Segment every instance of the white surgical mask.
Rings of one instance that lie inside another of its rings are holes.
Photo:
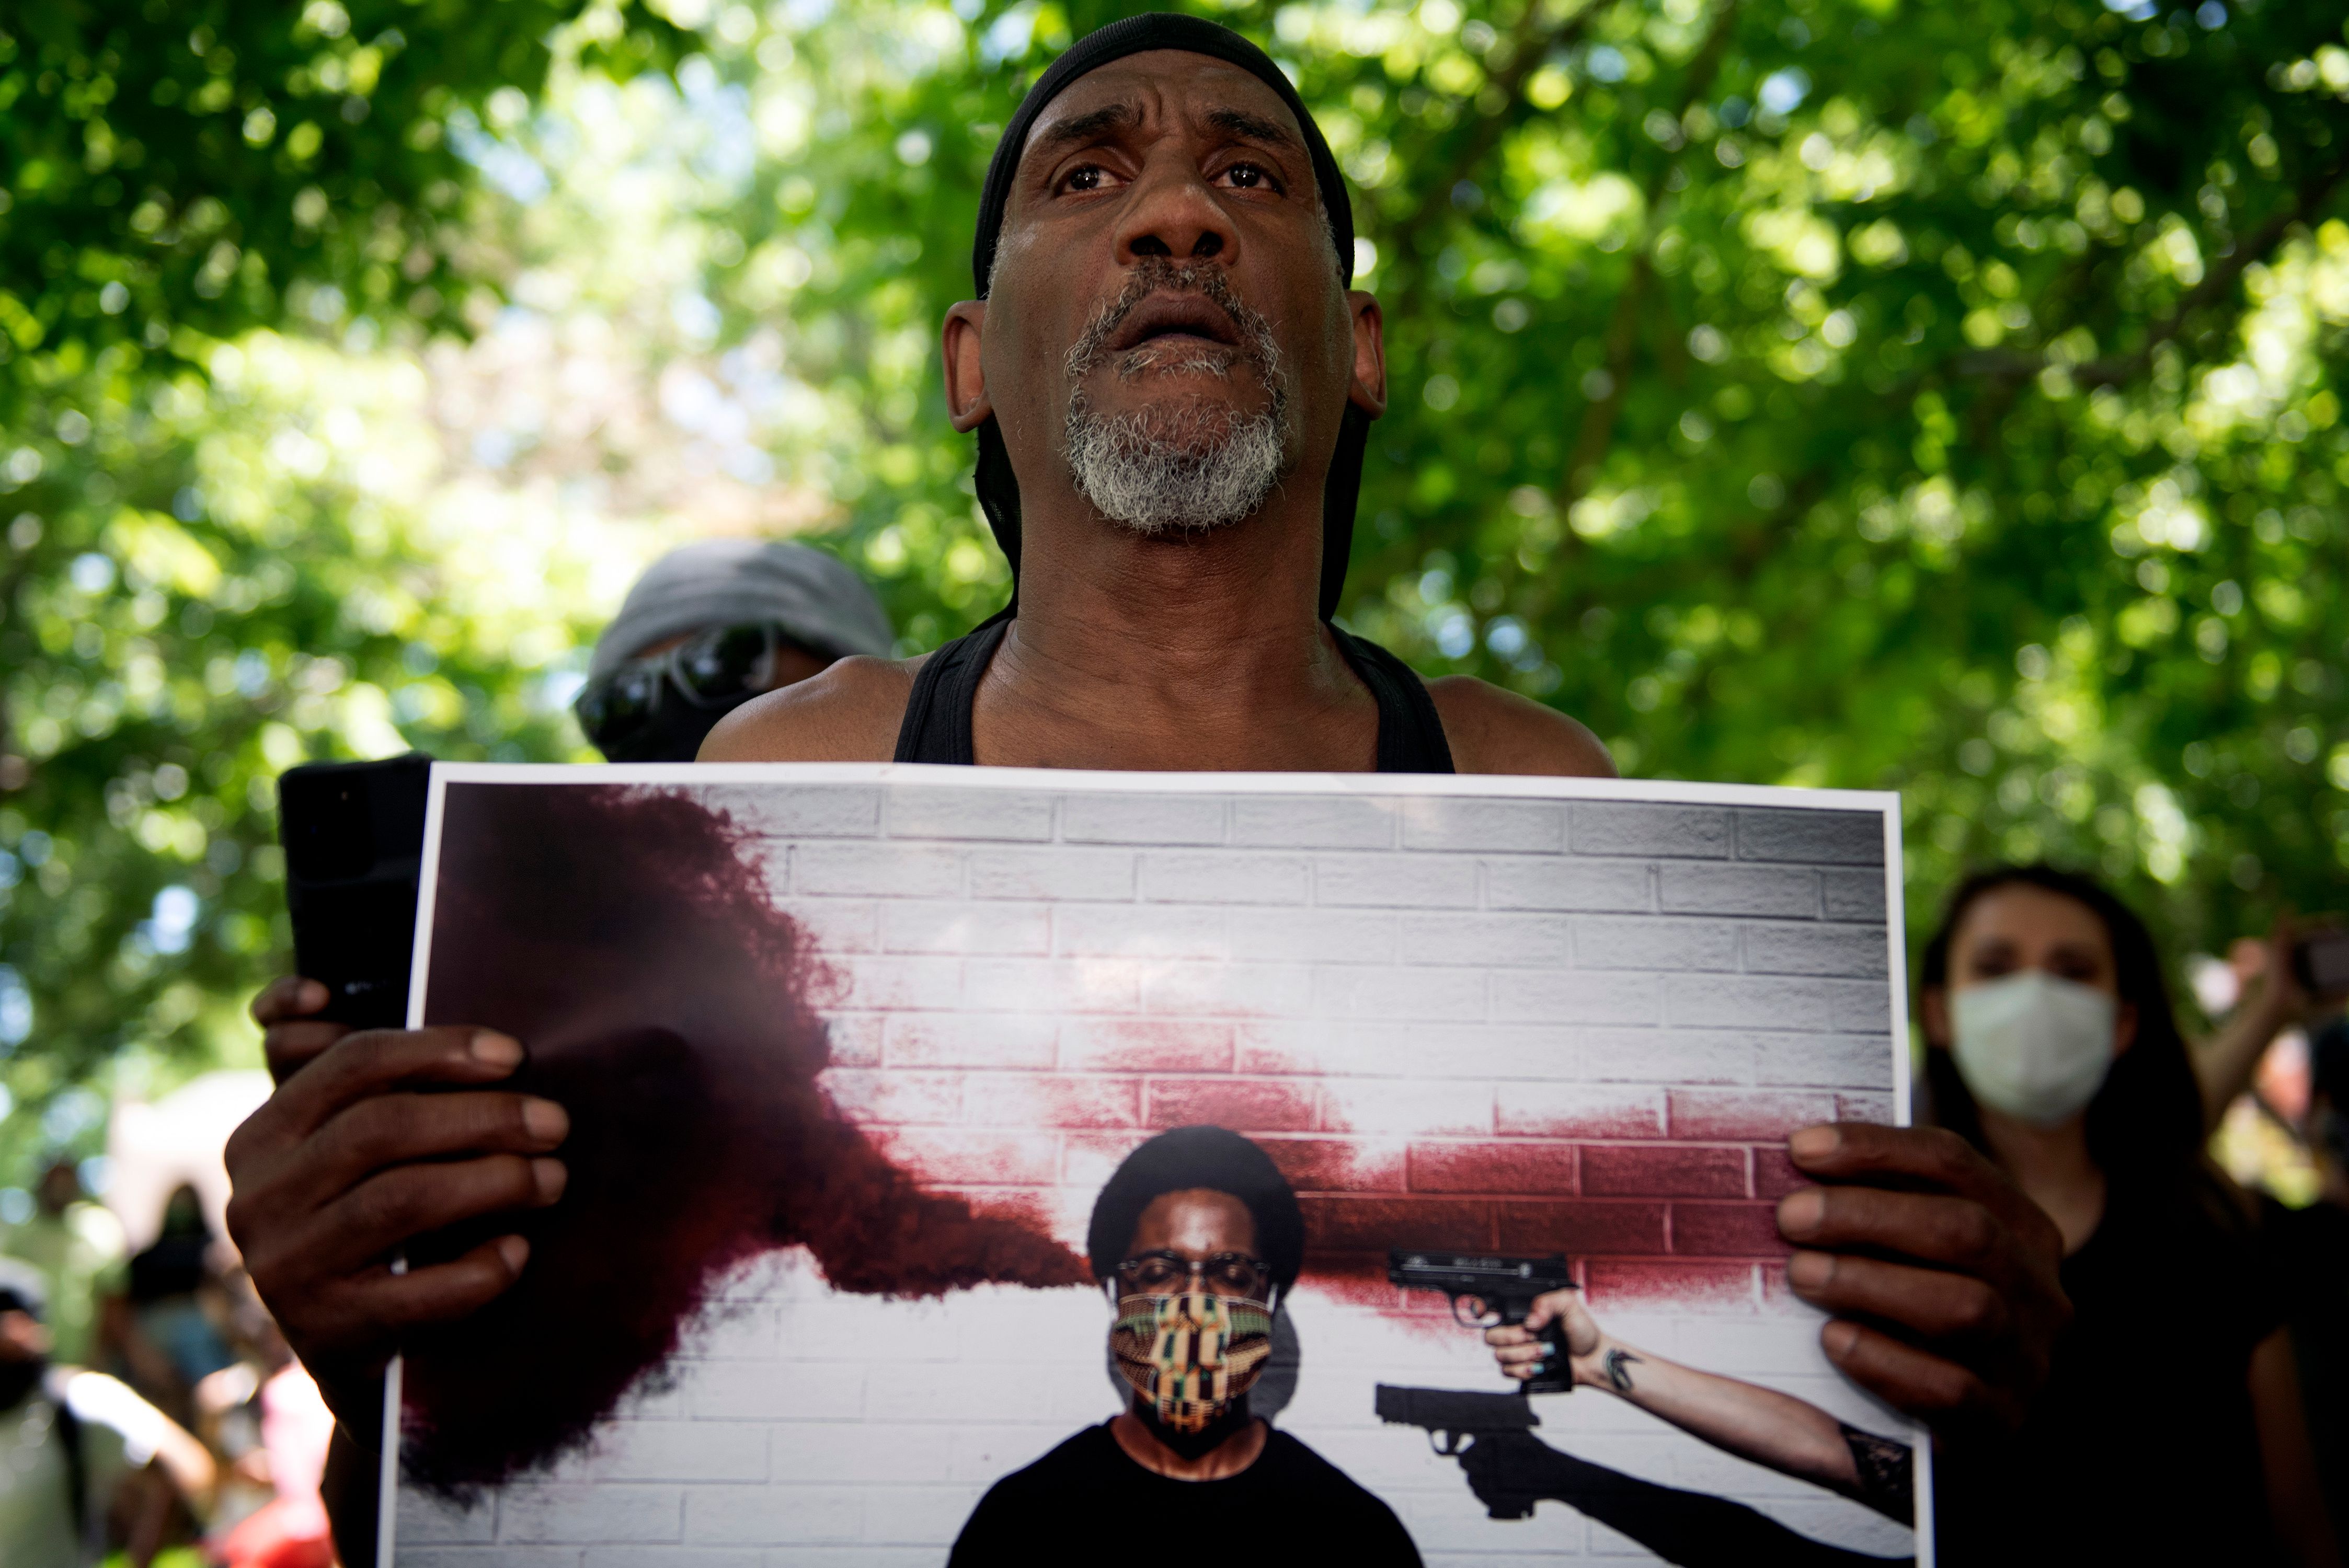
[[[1951,992],[1952,1053],[1961,1077],[1979,1102],[2037,1126],[2054,1127],[2085,1109],[2101,1087],[2113,1063],[2116,1001],[2109,993],[2036,970],[2027,970]]]

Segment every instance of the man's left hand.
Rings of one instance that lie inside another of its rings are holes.
[[[2055,1223],[1991,1162],[1958,1136],[1944,1130],[1839,1123],[1803,1129],[1788,1140],[1793,1163],[1820,1183],[1791,1192],[1777,1205],[1778,1228],[1796,1248],[1786,1267],[1795,1294],[1835,1315],[1821,1334],[1827,1357],[1847,1375],[1895,1407],[1936,1427],[1985,1419],[2010,1429],[2020,1425],[2047,1374],[2054,1342],[2073,1314],[2058,1276],[2063,1244]]]

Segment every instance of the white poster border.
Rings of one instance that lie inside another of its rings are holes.
[[[1439,796],[1878,812],[1883,824],[1889,1012],[1893,1024],[1894,1124],[1907,1128],[1913,1120],[1901,811],[1899,792],[1664,779],[1635,779],[1538,775],[1096,770],[859,762],[561,764],[436,762],[430,770],[407,1015],[408,1027],[422,1027],[446,793],[450,784],[682,785],[825,783],[1157,794],[1257,792],[1274,795]],[[377,1553],[378,1568],[393,1566],[403,1362],[395,1356],[387,1367],[381,1428]],[[1920,1441],[1914,1461],[1917,1568],[1935,1568],[1931,1442]]]

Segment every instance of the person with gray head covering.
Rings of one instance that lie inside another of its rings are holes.
[[[724,714],[753,696],[813,676],[843,655],[889,656],[895,637],[888,616],[870,589],[853,571],[828,554],[800,543],[721,539],[689,543],[661,557],[639,579],[597,643],[575,711],[589,741],[614,761],[692,761],[703,738]]]

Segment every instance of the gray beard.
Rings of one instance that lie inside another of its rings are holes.
[[[1278,405],[1235,423],[1225,410],[1192,406],[1100,416],[1077,400],[1071,403],[1065,428],[1068,459],[1079,493],[1104,517],[1144,537],[1177,531],[1205,531],[1234,523],[1259,510],[1290,466]]]
[[[1078,491],[1102,516],[1143,537],[1213,530],[1239,521],[1259,509],[1294,466],[1287,380],[1268,324],[1232,295],[1219,271],[1164,264],[1138,269],[1122,298],[1099,315],[1068,356],[1071,392],[1064,428],[1064,450]],[[1102,342],[1146,293],[1167,280],[1196,288],[1232,315],[1243,335],[1242,346],[1166,350],[1146,344],[1120,356],[1114,370],[1127,381],[1151,375],[1206,372],[1228,377],[1245,365],[1269,393],[1267,407],[1253,416],[1238,418],[1203,398],[1110,416],[1093,410],[1081,381],[1100,362]]]

